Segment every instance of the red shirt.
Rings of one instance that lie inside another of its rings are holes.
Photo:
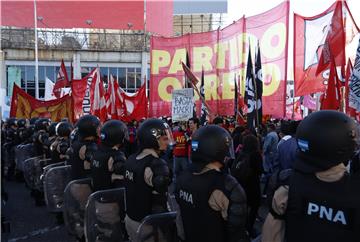
[[[186,138],[185,133],[184,131],[173,131],[173,137],[176,143],[173,149],[173,155],[176,156],[181,157],[179,156],[186,157],[187,157],[187,142]]]

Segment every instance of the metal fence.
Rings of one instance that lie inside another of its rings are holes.
[[[113,51],[149,51],[149,36],[145,35],[143,31],[123,30],[111,30],[89,29],[48,29],[38,28],[38,49],[79,50]],[[18,49],[34,49],[35,34],[33,28],[21,28],[7,27],[1,26],[1,49],[11,48]]]

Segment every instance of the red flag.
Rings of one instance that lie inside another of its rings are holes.
[[[91,105],[90,110],[91,114],[92,114],[98,117],[103,122],[107,120],[107,114],[105,97],[105,93],[103,83],[101,79],[100,74],[99,68],[97,68],[96,73],[94,79],[91,84],[90,89],[90,95]]]
[[[120,93],[119,85],[117,80],[113,78],[112,74],[110,77],[107,93],[106,104],[108,114],[111,118],[112,119],[123,119],[124,116],[126,112],[126,107],[122,97]]]
[[[294,14],[294,70],[295,96],[306,96],[306,95],[318,92],[325,92],[326,88],[325,84],[329,73],[327,70],[323,71],[321,75],[316,75],[317,67],[318,69],[320,55],[322,54],[322,49],[328,37],[328,30],[333,18],[337,6],[337,2],[334,2],[327,10],[315,16],[309,17],[305,17],[298,14]],[[359,33],[359,29],[356,24],[348,7],[346,1],[344,1],[342,10],[345,18],[343,22],[345,29],[346,40],[345,42],[346,48],[351,48],[351,46],[358,42],[357,34]],[[345,60],[348,58],[354,59],[355,55],[355,51],[345,51],[346,59],[338,60],[342,58],[342,54],[336,55],[338,49],[336,45],[334,51],[332,48],[331,42],[329,48],[331,50],[334,56],[337,66],[340,67],[345,64]],[[329,69],[328,63],[325,69]]]
[[[67,73],[65,65],[63,60],[62,59],[61,64],[59,71],[57,75],[57,79],[54,86],[53,92],[56,97],[59,98],[61,97],[61,88],[68,87],[70,86],[70,84]]]
[[[330,73],[326,92],[323,97],[321,108],[323,110],[338,110],[340,106],[340,97],[336,83],[338,82],[338,78],[335,64],[334,59],[331,61],[330,68]]]
[[[326,39],[321,53],[319,62],[317,67],[316,74],[317,75],[326,69],[329,65],[331,61],[332,55],[335,60],[335,66],[345,66],[345,34],[343,20],[342,1],[338,1],[335,8],[334,13],[332,17],[331,23],[328,27],[328,31]]]
[[[345,80],[345,91],[346,113],[350,116],[355,118],[356,116],[356,111],[355,109],[350,107],[349,104],[349,81],[352,74],[353,68],[352,64],[350,59],[349,59],[346,67]]]
[[[143,118],[147,118],[147,109],[148,111],[147,107],[146,88],[144,83],[143,85],[137,92],[133,94],[125,92],[121,87],[119,88],[122,99],[126,107],[125,108],[126,112],[122,119],[124,121],[139,120]]]

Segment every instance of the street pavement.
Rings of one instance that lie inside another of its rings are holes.
[[[5,231],[2,231],[1,240],[3,242],[51,242],[74,242],[76,240],[68,234],[64,225],[58,225],[56,221],[55,215],[50,213],[46,210],[46,206],[36,207],[33,199],[30,195],[30,190],[26,188],[24,183],[14,182],[5,182],[4,186],[5,190],[8,194],[8,201],[2,208],[1,214],[10,222],[10,233],[2,233]]]

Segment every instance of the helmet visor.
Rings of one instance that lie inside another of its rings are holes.
[[[173,146],[171,145],[175,145],[175,142],[173,137],[171,128],[170,127],[167,123],[164,123],[165,128],[162,133],[163,136],[167,136],[168,140],[168,145]]]

